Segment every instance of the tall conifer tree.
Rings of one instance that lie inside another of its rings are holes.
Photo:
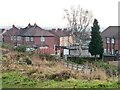
[[[101,35],[99,29],[100,31],[100,27],[99,27],[97,19],[94,19],[93,25],[94,26],[90,28],[92,28],[91,35],[91,41],[89,45],[89,52],[92,53],[90,54],[95,56],[95,61],[96,59],[96,55],[100,55],[100,57],[103,53],[103,50],[102,39]]]

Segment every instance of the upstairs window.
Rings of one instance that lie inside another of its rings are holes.
[[[20,41],[21,40],[21,36],[17,36],[17,41]]]
[[[107,37],[106,39],[106,43],[109,44],[110,42],[110,38]]]
[[[112,38],[111,41],[112,44],[115,44],[115,38]]]
[[[40,40],[41,38],[41,42],[45,42],[45,37],[41,37]]]
[[[34,41],[34,38],[32,37],[30,37],[30,41]]]
[[[29,37],[25,37],[25,40],[28,41],[29,41]]]

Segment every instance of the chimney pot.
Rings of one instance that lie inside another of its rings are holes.
[[[35,28],[37,25],[35,22],[34,24]]]
[[[15,26],[13,23],[12,27],[14,28]]]

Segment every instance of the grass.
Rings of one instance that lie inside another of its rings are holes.
[[[84,80],[80,80],[72,78],[66,80],[60,81],[51,80],[39,81],[33,80],[29,78],[26,76],[21,75],[18,71],[11,71],[7,72],[4,72],[3,75],[2,80],[3,80],[2,82],[3,88],[117,88],[118,86],[119,85],[115,82],[109,82],[96,80],[90,81]]]
[[[26,57],[27,55],[23,53],[23,55],[20,54],[20,58],[17,58],[18,55],[19,57],[18,53],[14,52],[9,52],[11,53],[6,54],[3,61],[3,57],[2,59],[3,63],[2,64],[2,84],[3,88],[117,88],[120,83],[115,82],[117,81],[111,80],[107,80],[106,74],[102,71],[98,69],[90,75],[91,74],[86,74],[81,72],[77,72],[73,70],[69,69],[64,66],[63,62],[55,61],[56,60],[51,61],[47,60],[41,61],[43,60],[37,60],[33,58],[33,64],[31,65],[21,64],[17,61]],[[62,79],[61,78],[65,77],[66,75],[70,77],[69,78],[60,80]],[[98,65],[103,66],[102,63],[98,63]],[[104,67],[107,67],[105,63]],[[97,78],[100,77],[100,79],[94,79]],[[58,79],[59,77],[59,80],[55,80],[56,78]],[[91,79],[89,79],[90,77],[91,75]]]
[[[9,88],[13,88],[17,87],[16,88],[22,87],[26,88],[24,87],[32,87],[37,84],[36,83],[36,82],[32,80],[31,80],[25,76],[21,76],[19,72],[15,71],[13,72],[11,72],[3,73],[2,81],[3,89],[5,87],[6,88],[11,87]]]

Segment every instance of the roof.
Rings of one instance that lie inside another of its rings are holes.
[[[120,36],[120,26],[109,26],[109,27],[105,29],[102,33],[102,37],[112,37],[110,36],[116,37]]]
[[[15,26],[14,24],[11,29],[7,30],[3,35],[9,36],[16,35],[18,33],[19,33],[20,30],[16,27]]]
[[[56,36],[63,37],[71,35],[70,34],[70,33],[67,29],[63,29],[63,30],[59,28],[57,29],[58,30],[54,29],[48,31],[56,35]]]
[[[55,36],[55,35],[46,30],[45,30],[40,27],[36,25],[38,24],[31,25],[29,23],[27,27],[18,29],[18,28],[13,25],[13,26],[10,30],[6,30],[8,31],[3,35],[9,36],[13,35],[22,36]]]
[[[43,29],[35,24],[36,25],[32,26],[31,27],[26,29],[25,32],[23,30],[22,34],[21,32],[22,36],[54,36],[54,34],[53,34],[48,31]],[[23,32],[24,32],[24,33],[23,34]]]
[[[24,28],[20,28],[20,29],[19,33],[16,34],[21,36],[25,34],[23,33],[26,33],[29,29],[30,28],[35,27],[32,25],[28,24],[28,26]]]

